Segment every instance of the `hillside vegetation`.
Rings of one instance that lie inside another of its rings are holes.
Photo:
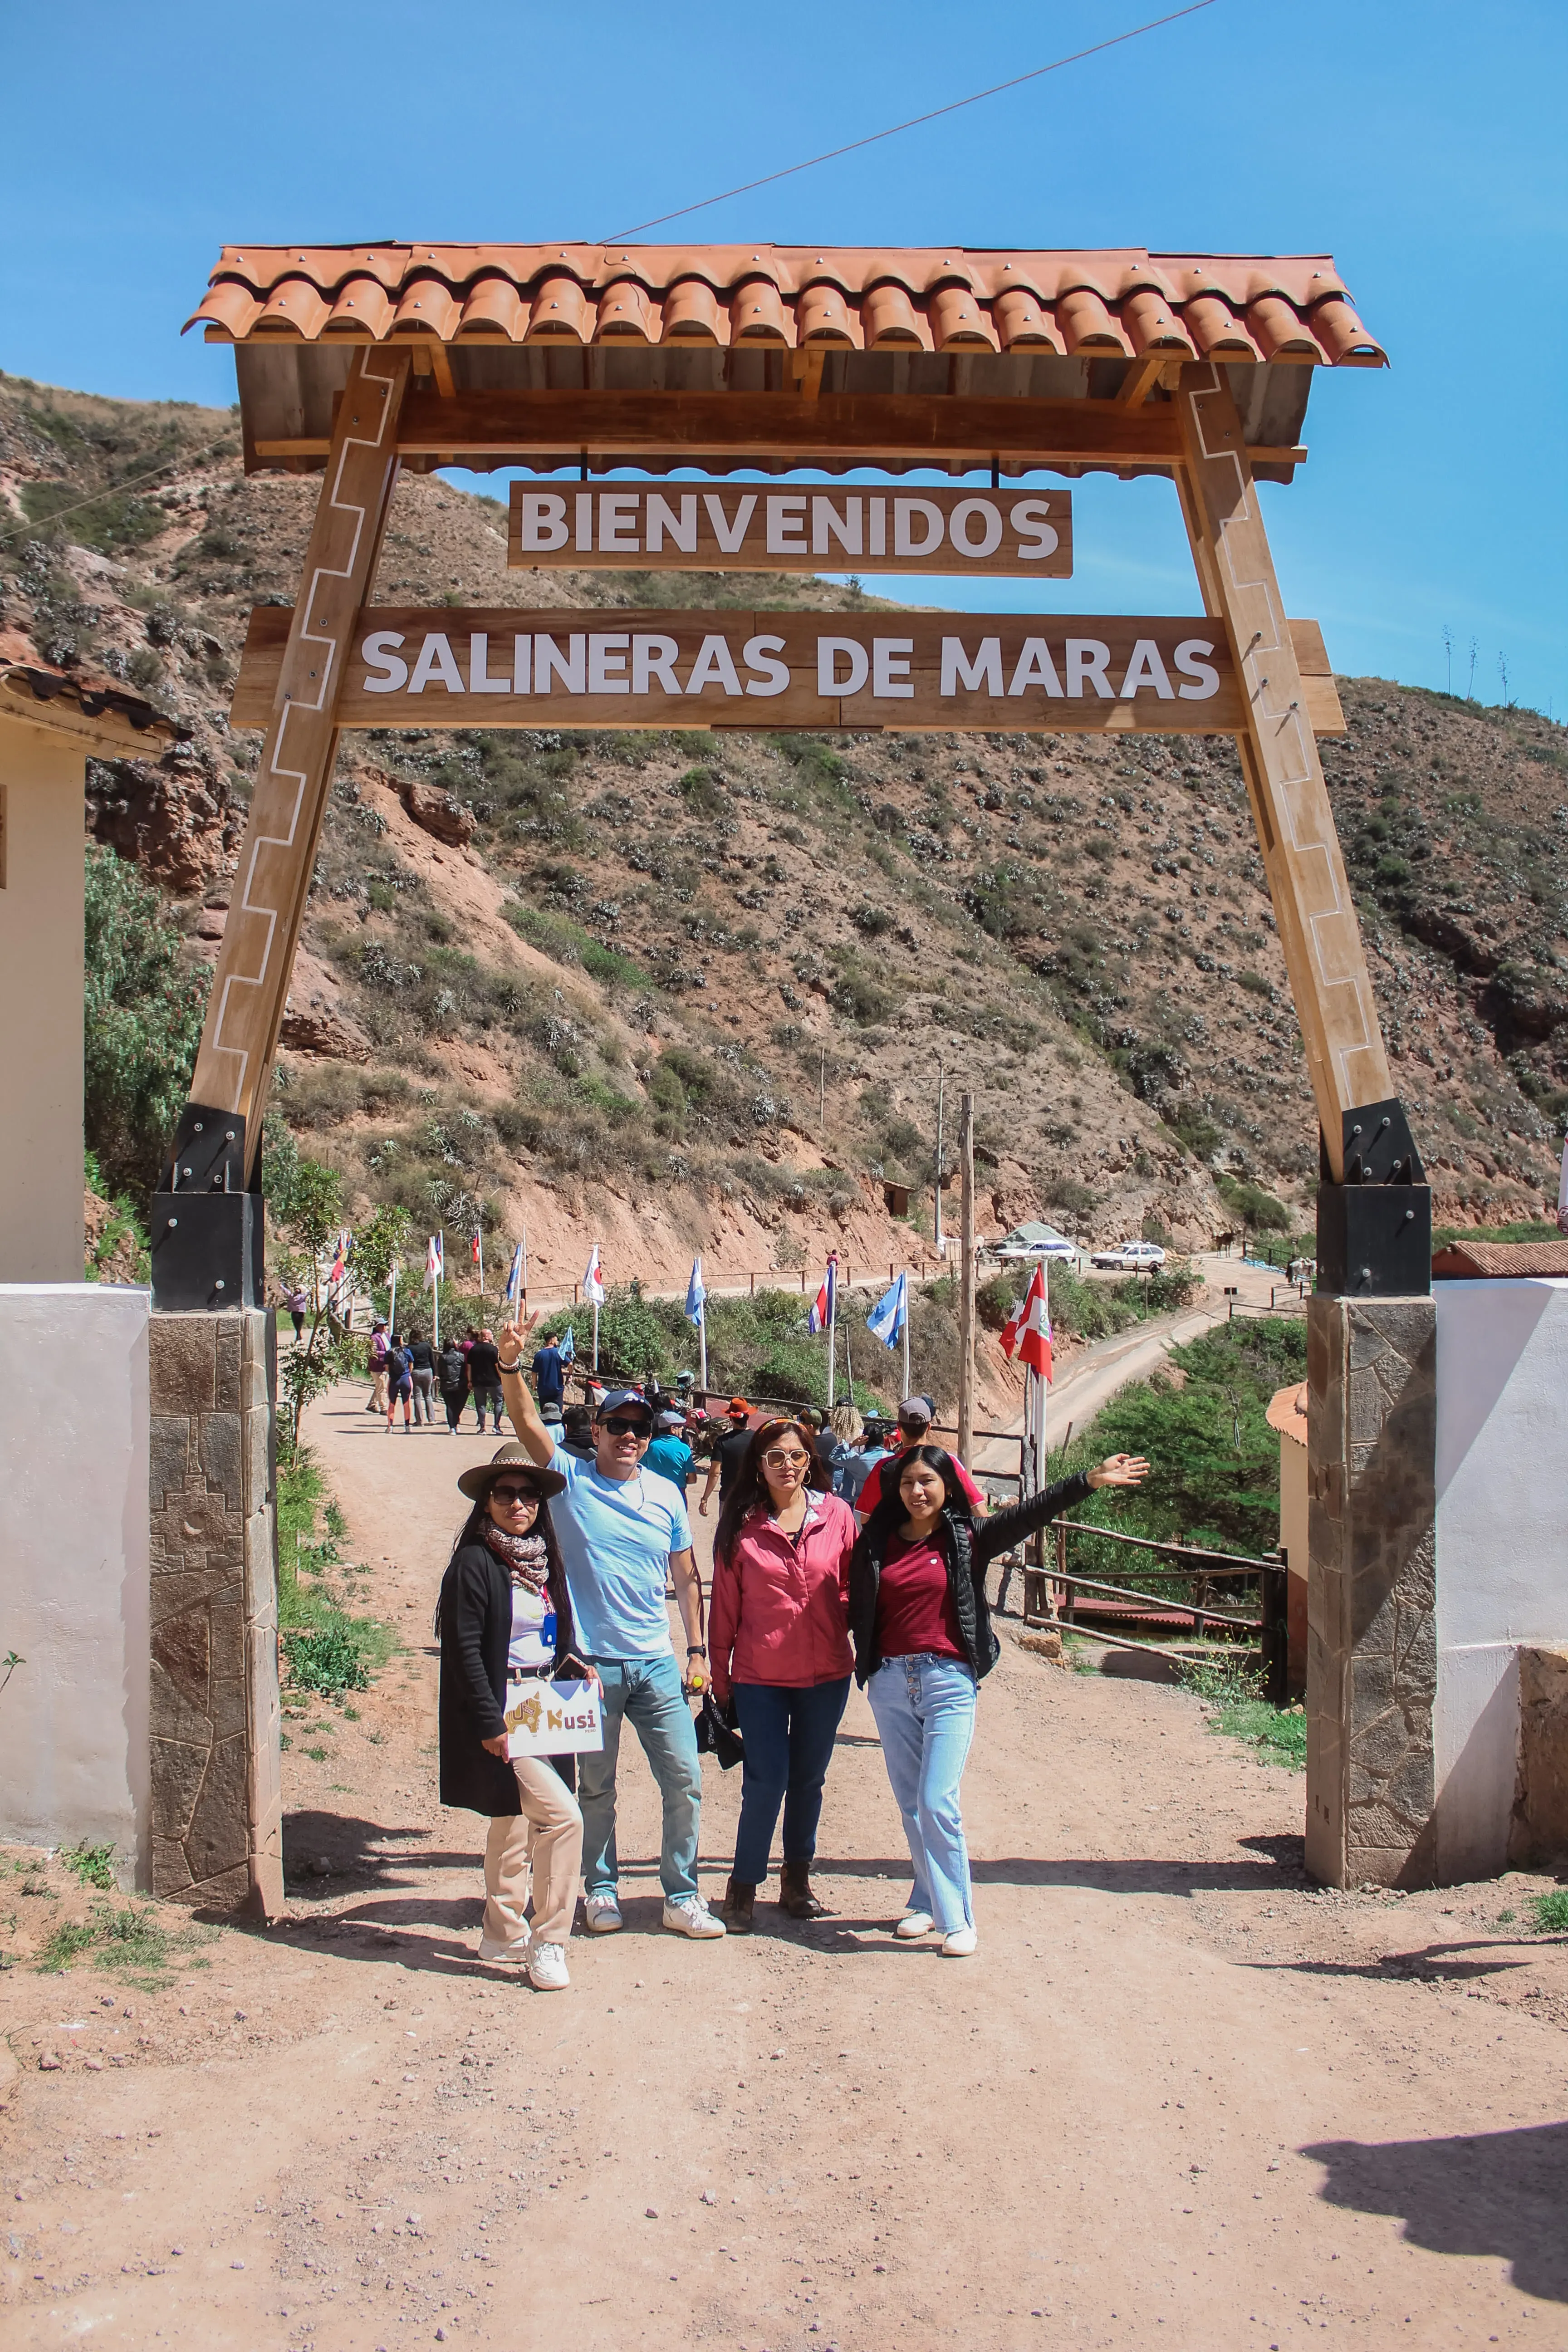
[[[903,1259],[928,1229],[938,1071],[977,1092],[982,1231],[1043,1211],[1098,1243],[1145,1229],[1195,1247],[1239,1222],[1306,1225],[1316,1170],[1313,1110],[1237,764],[1229,742],[1155,739],[471,732],[344,737],[285,1033],[275,1110],[343,1174],[352,1206],[399,1201],[418,1222],[529,1235],[536,1280],[571,1279],[597,1236],[612,1276],[677,1281],[698,1247],[710,1270],[797,1267],[835,1242],[862,1268]],[[86,827],[158,887],[192,962],[216,953],[259,740],[226,728],[226,702],[250,606],[290,598],[318,485],[298,478],[240,478],[234,415],[112,402],[0,378],[0,625],[9,646],[130,679],[192,729],[163,761],[93,764]],[[1352,734],[1323,748],[1395,1071],[1447,1223],[1500,1224],[1541,1214],[1568,1100],[1568,950],[1563,898],[1568,734],[1542,718],[1364,680],[1341,681]],[[506,572],[502,509],[434,478],[407,478],[398,488],[377,593],[402,601],[607,606],[733,598],[732,581]],[[858,590],[762,576],[745,582],[750,604],[863,605]],[[889,1213],[883,1185],[914,1181],[910,1223]]]

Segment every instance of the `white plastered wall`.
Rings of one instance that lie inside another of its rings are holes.
[[[0,1841],[37,1845],[113,1843],[122,1884],[150,1885],[150,1754],[149,1291],[79,1283],[0,1286],[0,1656],[14,1649],[23,1658],[0,1697]]]
[[[1436,1285],[1437,1366],[1436,1542],[1437,1693],[1434,1729],[1438,1878],[1450,1885],[1505,1869],[1518,1754],[1518,1646],[1568,1643],[1568,1280],[1441,1281]]]
[[[0,889],[0,1282],[80,1282],[83,1261],[83,807],[85,753],[79,746],[0,713],[0,793],[4,800],[4,883]]]

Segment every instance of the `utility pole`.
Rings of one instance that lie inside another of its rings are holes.
[[[958,1455],[965,1469],[969,1468],[973,1444],[975,1297],[973,1094],[965,1091],[961,1097],[960,1152],[961,1203],[960,1333],[961,1360],[958,1413]]]
[[[934,1244],[939,1259],[944,1255],[942,1227],[942,1192],[943,1145],[944,1075],[942,1059],[939,1055],[934,1181]]]

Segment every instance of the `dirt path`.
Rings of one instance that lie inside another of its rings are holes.
[[[429,1607],[459,1507],[451,1483],[479,1441],[385,1433],[342,1391],[313,1409],[311,1437],[342,1499],[373,1602],[409,1644],[349,1721],[324,1708],[289,1726],[290,1916],[267,1933],[225,1932],[163,1990],[133,1994],[82,1960],[66,1976],[0,1976],[0,2016],[22,2072],[0,2122],[9,2259],[0,2270],[7,2346],[336,2347],[710,2345],[747,2352],[884,2352],[887,2346],[1282,2347],[1322,2336],[1371,2346],[1560,2345],[1568,2339],[1568,2126],[1563,2122],[1568,1969],[1562,1945],[1495,1925],[1513,1886],[1400,1898],[1317,1895],[1300,1874],[1301,1781],[1211,1736],[1194,1700],[1155,1685],[1068,1673],[1005,1643],[966,1781],[982,1950],[962,1964],[889,1939],[908,1876],[868,1710],[855,1698],[827,1789],[821,1878],[837,1916],[786,1931],[771,1902],[754,1938],[694,1947],[658,1931],[653,1789],[635,1748],[622,1776],[627,1933],[571,1947],[572,1990],[545,1998],[477,1963],[478,1824],[435,1807]],[[701,1855],[710,1892],[722,1885],[739,1791],[709,1760]]]

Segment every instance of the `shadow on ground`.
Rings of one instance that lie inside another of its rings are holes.
[[[1344,2141],[1310,2145],[1301,2151],[1329,2169],[1321,2195],[1331,2205],[1403,2220],[1408,2242],[1437,2252],[1499,2259],[1510,2264],[1512,2283],[1521,2293],[1568,2303],[1568,2123],[1542,2126],[1428,2140],[1370,2144]]]

